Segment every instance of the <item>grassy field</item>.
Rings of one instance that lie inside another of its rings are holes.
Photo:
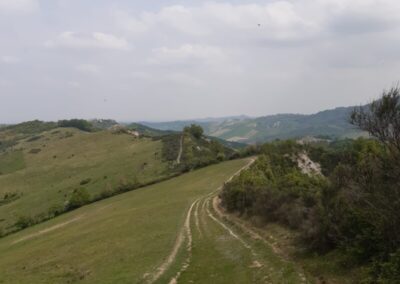
[[[4,238],[0,240],[0,283],[71,283],[79,280],[83,283],[134,283],[143,282],[145,273],[152,274],[170,253],[183,224],[190,204],[198,198],[212,192],[248,161],[244,160],[235,160],[204,168],[161,183],[95,203]],[[184,252],[179,252],[177,260],[185,256]],[[219,272],[228,275],[231,270],[223,270]],[[204,267],[204,274],[209,269],[216,269],[212,267]],[[218,231],[223,235],[220,228],[209,228]],[[239,268],[243,263],[239,261],[235,265]]]
[[[118,186],[134,182],[145,183],[171,175],[171,171],[167,163],[163,162],[161,156],[162,142],[144,138],[138,139],[126,134],[113,134],[108,131],[104,131],[92,133],[83,132],[76,129],[55,129],[33,136],[29,136],[0,155],[0,201],[7,194],[17,194],[19,198],[8,203],[0,204],[0,227],[4,230],[11,227],[20,216],[29,216],[33,217],[42,214],[46,214],[50,207],[63,206],[73,191],[79,188],[85,188],[93,198],[106,190],[112,191]]]

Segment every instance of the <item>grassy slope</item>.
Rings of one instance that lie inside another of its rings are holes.
[[[0,221],[0,227],[7,227],[14,223],[17,218],[22,215],[28,215],[32,216],[46,212],[53,205],[61,205],[67,200],[74,189],[81,187],[80,181],[91,178],[90,182],[84,186],[89,192],[93,196],[106,189],[113,189],[120,184],[128,182],[136,177],[141,182],[147,182],[168,175],[167,164],[161,161],[161,141],[152,141],[148,139],[136,140],[128,135],[116,135],[106,131],[93,133],[87,133],[74,129],[58,129],[44,132],[39,140],[28,142],[29,138],[21,141],[14,149],[24,149],[14,152],[9,149],[8,153],[0,154],[0,171],[4,174],[0,175],[0,198],[7,192],[17,192],[23,194],[21,198],[8,204],[0,206]],[[35,154],[29,153],[33,149],[40,149],[39,153]]]
[[[236,160],[204,168],[164,182],[139,190],[116,196],[79,209],[0,240],[0,283],[68,283],[79,280],[89,283],[139,283],[144,273],[153,271],[170,252],[189,206],[194,200],[213,191],[248,161]],[[219,279],[225,279],[234,268],[241,269],[233,275],[240,275],[240,279],[245,279],[249,271],[242,268],[243,260],[227,262],[230,269],[221,270]],[[16,243],[20,239],[76,218],[80,218],[65,226],[32,238]],[[220,250],[218,261],[225,260],[234,259],[235,249],[224,256]],[[207,265],[202,268],[203,278],[216,269]],[[221,234],[221,238],[230,238],[226,233]],[[204,263],[205,259],[199,259],[199,264]],[[210,228],[221,232],[222,228]],[[208,258],[213,256],[208,254],[201,256]]]

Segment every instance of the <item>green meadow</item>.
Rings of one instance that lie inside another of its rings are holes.
[[[79,281],[83,283],[149,283],[149,275],[154,275],[171,253],[184,224],[188,210],[195,200],[205,197],[216,190],[231,176],[246,164],[249,160],[235,160],[211,166],[150,186],[103,200],[62,215],[44,223],[31,227],[12,235],[0,239],[0,283],[73,283]],[[251,260],[248,254],[223,228],[211,223],[209,230],[217,232],[214,237],[215,247],[209,248],[210,244],[205,244],[205,251],[194,251],[196,258],[194,264],[203,268],[195,273],[206,280],[209,273],[220,273],[217,283],[223,283],[224,275],[228,276],[234,269],[242,267],[239,271],[240,276],[237,280],[251,280],[251,270],[244,261]],[[165,283],[165,278],[179,270],[180,263],[186,256],[185,250],[188,238],[185,238],[185,245],[181,246],[173,262],[155,282]],[[217,270],[214,263],[222,265],[225,260],[227,269]],[[224,251],[224,246],[228,246],[232,249]],[[209,253],[216,254],[214,261]],[[211,266],[206,265],[210,255],[210,260]],[[189,226],[193,228],[195,223],[191,222]],[[188,277],[194,272],[188,271]],[[227,243],[223,244],[226,238]]]

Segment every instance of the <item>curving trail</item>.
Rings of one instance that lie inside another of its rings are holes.
[[[278,248],[255,231],[228,215],[219,207],[218,194],[222,187],[215,190],[195,200],[190,206],[187,212],[186,217],[173,248],[166,260],[156,269],[154,273],[145,275],[146,283],[167,283],[171,284],[184,283],[309,283],[302,271],[291,262],[283,257]],[[254,157],[249,162],[226,181],[227,183],[254,163]],[[184,259],[181,263],[177,263],[176,258],[183,253]],[[168,270],[168,275],[173,275],[167,280],[164,275]],[[185,243],[186,249],[182,249]]]
[[[170,280],[170,284],[176,283],[181,274],[189,267],[191,258],[192,243],[191,222],[191,217],[192,211],[194,206],[196,206],[196,211],[198,215],[198,203],[200,199],[209,198],[219,190],[223,187],[219,187],[218,189],[208,194],[203,197],[196,200],[191,204],[187,212],[184,224],[179,234],[173,247],[171,252],[165,261],[158,267],[154,273],[144,273],[143,279],[148,283],[153,283],[157,281],[167,270],[171,266],[175,260],[179,251],[183,244],[186,238],[187,240],[187,250],[188,256],[175,276]],[[236,176],[242,171],[246,169],[252,165],[257,158],[252,158],[249,163],[244,166],[229,178],[228,181],[232,180]],[[183,136],[182,134],[181,142],[181,146],[180,153],[176,162],[180,161],[180,157],[182,148],[183,140]],[[200,232],[200,227],[198,219],[195,212],[195,219]]]

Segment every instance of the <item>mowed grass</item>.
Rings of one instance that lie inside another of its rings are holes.
[[[145,273],[152,273],[168,256],[182,227],[188,208],[193,201],[217,189],[228,178],[249,161],[247,160],[235,160],[204,168],[158,184],[110,198],[84,207],[4,238],[0,240],[0,283],[70,283],[78,281],[85,283],[141,283]]]
[[[145,183],[171,175],[168,164],[162,161],[161,156],[162,142],[144,138],[138,139],[126,134],[113,134],[108,131],[89,133],[83,132],[76,129],[58,129],[42,133],[41,135],[25,139],[6,153],[0,155],[0,199],[6,193],[17,193],[22,197],[17,200],[0,207],[0,228],[4,229],[12,226],[20,216],[27,216],[34,217],[40,214],[46,214],[49,209],[54,206],[63,206],[74,190],[82,187],[86,188],[89,194],[93,197],[106,190],[115,190],[118,186],[135,181]],[[80,185],[86,179],[86,184]]]

